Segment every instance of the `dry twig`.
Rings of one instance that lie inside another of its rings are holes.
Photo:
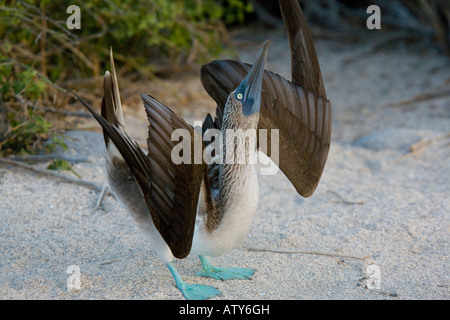
[[[443,89],[439,89],[439,90],[422,93],[419,94],[411,98],[406,99],[396,102],[392,103],[388,103],[380,106],[380,107],[395,106],[402,106],[420,102],[430,100],[446,97],[450,97],[450,88],[448,87],[444,87]]]
[[[325,253],[313,251],[283,251],[279,250],[265,249],[249,247],[244,247],[247,251],[262,252],[266,252],[282,254],[300,254],[317,255],[326,256],[336,258],[340,258],[353,259],[360,260],[364,261],[370,258],[370,254],[364,257],[358,257],[354,256],[344,255],[329,253]]]
[[[76,184],[93,190],[101,193],[103,187],[98,184],[94,182],[68,176],[49,170],[34,167],[25,163],[3,158],[0,158],[0,164],[14,167],[18,167],[32,172],[41,175],[52,178],[55,178],[64,182]]]
[[[422,139],[419,141],[410,146],[410,152],[407,153],[395,159],[390,162],[391,164],[396,163],[408,158],[416,155],[424,151],[424,148],[428,146],[438,142],[449,137],[450,137],[450,132],[445,133],[445,134],[430,138],[426,139]]]
[[[336,192],[331,190],[327,190],[328,193],[331,193],[337,196],[344,204],[353,205],[363,205],[366,203],[362,202],[359,202],[349,201],[345,199],[339,194]]]
[[[64,160],[73,163],[89,162],[89,158],[79,157],[73,157],[60,153],[53,153],[51,154],[34,155],[16,156],[10,156],[5,159],[7,159],[15,161],[28,162],[44,162],[52,160]]]

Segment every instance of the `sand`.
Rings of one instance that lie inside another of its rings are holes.
[[[221,290],[222,299],[450,299],[449,280],[450,138],[447,134],[450,130],[450,62],[437,49],[425,47],[419,43],[406,45],[400,42],[386,46],[366,56],[355,55],[371,41],[355,44],[331,39],[316,39],[316,45],[328,96],[333,104],[333,133],[328,162],[316,192],[309,199],[301,198],[281,172],[274,176],[261,176],[259,208],[250,233],[241,247],[226,255],[210,260],[216,266],[249,267],[257,270],[252,280],[218,281],[194,276],[201,266],[197,256],[174,262],[186,282],[211,285]],[[125,211],[111,195],[106,196],[101,206],[94,211],[99,192],[77,185],[35,174],[23,169],[0,164],[0,299],[183,299],[167,268],[163,265]],[[73,165],[82,178],[102,185],[106,183],[104,165],[102,135],[97,131],[75,131],[67,133],[68,155],[87,157],[89,161]],[[268,37],[272,39],[267,68],[289,77],[290,59],[284,32],[271,32],[270,36],[260,33],[235,36],[241,59],[250,63],[254,58],[259,44]],[[177,80],[166,81],[166,88],[186,87],[193,92],[186,101],[177,103],[184,95],[159,97],[189,120],[202,120],[207,110],[214,110],[214,104],[202,90],[198,77],[190,75]],[[131,135],[144,142],[146,131],[146,120],[140,105],[125,107],[126,121],[132,129]],[[80,289],[68,290],[69,267],[74,265],[80,269]],[[47,164],[34,164],[44,169]],[[142,92],[153,94],[143,87]]]

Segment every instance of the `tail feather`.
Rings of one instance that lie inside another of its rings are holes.
[[[102,101],[101,114],[105,120],[109,123],[114,125],[119,128],[123,130],[124,128],[124,121],[119,89],[115,68],[112,49],[110,53],[111,68],[111,72],[107,71],[104,77],[104,95]],[[105,143],[108,147],[109,142],[109,138],[107,134],[103,128],[103,132]]]
[[[118,82],[115,67],[112,49],[111,47],[110,51],[110,55],[111,75],[112,81],[113,97],[115,102],[116,108],[116,116],[119,123],[123,128],[125,126],[124,121],[122,108],[119,90]]]

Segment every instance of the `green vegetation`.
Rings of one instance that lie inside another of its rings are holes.
[[[47,169],[51,170],[55,170],[70,171],[75,174],[78,178],[81,178],[81,176],[73,169],[71,165],[68,161],[64,160],[56,159],[58,160],[53,160],[52,163],[47,166]]]
[[[79,80],[92,78],[103,74],[109,64],[109,49],[113,48],[116,60],[120,61],[121,72],[144,78],[161,76],[188,64],[204,62],[218,55],[224,48],[224,41],[227,37],[225,23],[243,22],[245,13],[251,11],[251,7],[243,0],[228,0],[227,5],[221,5],[212,0],[91,0],[74,3],[46,0],[40,1],[34,0],[12,1],[0,0],[0,156],[19,153],[26,154],[50,151],[63,143],[58,130],[44,111],[64,107],[69,99],[62,88]],[[66,23],[71,14],[66,12],[70,4],[79,5],[81,13],[81,29],[68,30]]]

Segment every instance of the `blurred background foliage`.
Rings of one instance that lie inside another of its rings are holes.
[[[227,25],[243,22],[246,13],[252,11],[251,4],[240,0],[230,0],[220,3],[210,0],[93,0],[74,2],[25,0],[21,1],[2,1],[0,11],[0,100],[2,117],[0,121],[0,156],[15,153],[32,153],[52,150],[44,142],[58,134],[45,114],[54,109],[59,109],[67,105],[68,97],[62,93],[64,87],[90,86],[98,76],[104,74],[109,65],[109,49],[113,47],[115,60],[120,61],[121,71],[143,78],[163,77],[189,65],[205,62],[221,53],[227,45],[228,40]],[[77,4],[81,10],[81,29],[68,30],[66,22],[71,13],[66,12],[70,4]]]
[[[63,92],[65,87],[77,88],[98,86],[102,75],[109,66],[109,48],[113,47],[115,60],[120,62],[120,74],[135,79],[152,79],[156,77],[166,77],[217,57],[222,51],[232,49],[228,29],[247,23],[258,23],[266,27],[283,27],[278,7],[278,1],[250,0],[100,0],[75,1],[25,0],[10,1],[0,0],[0,156],[12,154],[29,154],[51,151],[58,146],[65,146],[60,134],[64,128],[56,127],[51,117],[67,107],[70,97]],[[437,39],[443,49],[449,53],[449,38],[450,0],[375,0],[369,1],[335,0],[300,1],[308,21],[312,24],[313,34],[354,34],[364,31],[368,5],[375,4],[382,8],[382,29],[401,31],[412,37],[423,39]],[[65,12],[70,4],[78,5],[81,10],[81,29],[68,30],[66,22],[71,13]]]

